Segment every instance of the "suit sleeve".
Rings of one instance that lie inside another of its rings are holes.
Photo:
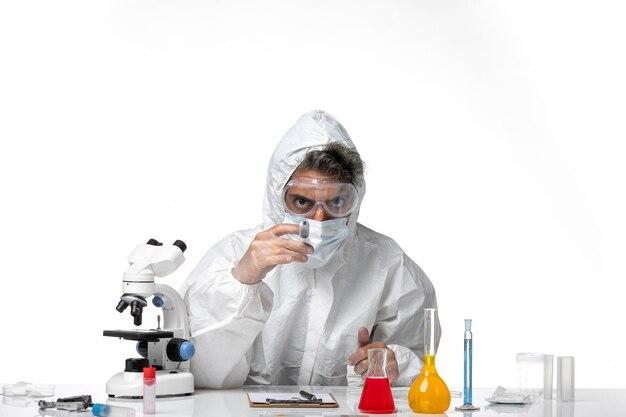
[[[262,281],[253,285],[242,284],[232,276],[231,270],[244,252],[246,239],[236,234],[228,237],[213,247],[194,270],[181,289],[188,312],[191,337],[197,351],[191,361],[191,369],[195,379],[195,386],[217,389],[239,387],[245,382],[249,372],[252,358],[252,346],[268,318],[272,307],[273,294],[270,288]]]

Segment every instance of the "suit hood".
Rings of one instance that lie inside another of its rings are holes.
[[[280,141],[272,155],[268,168],[266,187],[263,205],[263,224],[265,229],[277,224],[282,223],[285,216],[285,212],[281,198],[282,191],[285,185],[303,159],[306,153],[311,150],[320,150],[330,143],[338,143],[356,151],[356,148],[345,128],[332,115],[320,110],[315,110],[301,116],[297,122],[290,128]],[[361,203],[365,193],[365,182],[363,177],[355,179],[362,185],[356,186],[359,197],[357,208],[353,211],[349,218],[348,225],[352,235],[354,231]]]

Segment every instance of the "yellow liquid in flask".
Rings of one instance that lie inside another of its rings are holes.
[[[450,393],[446,384],[438,374],[435,365],[435,355],[426,355],[424,358],[424,366],[420,374],[413,383],[409,391],[408,398],[409,405],[412,410],[417,413],[436,414],[443,413],[449,408],[451,401]]]

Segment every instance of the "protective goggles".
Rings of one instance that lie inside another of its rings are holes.
[[[294,215],[307,217],[314,214],[321,205],[330,217],[345,217],[352,213],[357,206],[358,202],[358,193],[356,187],[351,183],[314,179],[304,179],[300,178],[288,182],[284,188],[282,194],[282,199],[285,210],[289,213]]]

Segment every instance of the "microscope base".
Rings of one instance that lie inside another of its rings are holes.
[[[193,375],[189,372],[184,372],[170,373],[176,371],[168,370],[159,370],[156,374],[156,393],[157,397],[190,395],[194,393],[194,380]],[[106,387],[106,391],[109,397],[118,397],[143,398],[143,373],[137,372],[120,372],[111,377],[107,382]]]

